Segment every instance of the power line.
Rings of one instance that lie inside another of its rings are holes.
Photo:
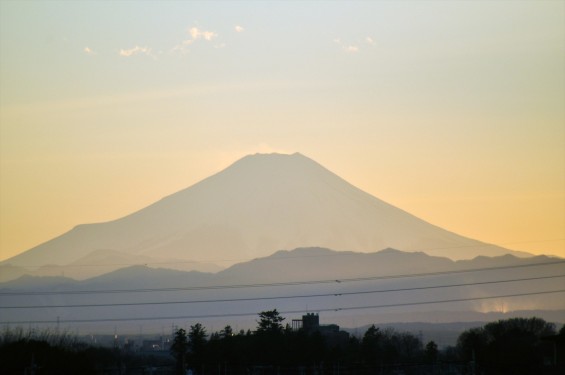
[[[112,318],[90,319],[74,319],[46,320],[1,321],[0,324],[41,324],[58,323],[86,323],[107,322],[130,321],[174,320],[200,319],[251,316],[257,315],[257,312],[247,312],[245,313],[235,313],[213,314],[200,315],[145,317]],[[564,293],[565,289],[555,290],[503,295],[480,297],[427,301],[376,305],[356,306],[340,307],[317,309],[316,312],[333,312],[396,307],[401,307],[458,302],[504,298],[538,295],[547,294]],[[307,312],[306,310],[288,310],[279,312],[282,314],[295,314]]]
[[[507,298],[525,296],[559,293],[564,293],[565,289],[560,290],[544,291],[536,292],[524,293],[501,295],[496,296],[476,297],[468,298],[452,299],[431,301],[427,301],[407,303],[401,303],[369,306],[347,307],[336,309],[335,311],[359,310],[362,309],[372,309],[390,307],[396,307],[411,306],[431,304],[437,304],[453,302],[464,302],[468,301],[481,300],[501,298]],[[330,311],[332,310],[326,309],[323,311]]]
[[[281,296],[241,298],[217,299],[178,301],[144,302],[118,303],[84,304],[50,305],[9,306],[0,306],[0,309],[35,309],[58,308],[105,307],[128,306],[157,305],[190,304],[205,303],[235,302],[286,299],[329,297],[351,295],[372,294],[394,292],[399,292],[457,287],[516,282],[525,281],[529,281],[565,277],[565,273],[561,275],[545,276],[526,278],[466,283],[418,287],[373,290],[367,291],[341,292],[317,294]]]
[[[502,266],[483,268],[477,268],[449,271],[441,271],[424,273],[404,274],[355,278],[333,279],[287,282],[223,285],[207,286],[185,287],[155,288],[131,289],[103,289],[99,290],[59,291],[1,291],[0,296],[17,296],[40,295],[72,295],[95,294],[134,293],[157,292],[185,291],[208,290],[233,289],[269,287],[291,286],[306,285],[356,282],[380,280],[421,277],[436,276],[452,274],[469,273],[496,270],[511,269],[531,267],[564,264],[565,260],[555,260],[557,261]]]

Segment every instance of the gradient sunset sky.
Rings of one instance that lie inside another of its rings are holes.
[[[303,153],[361,189],[438,226],[466,236],[514,249],[565,257],[565,2],[561,1],[188,2],[4,1],[0,1],[0,260],[6,259],[72,229],[77,224],[114,220],[195,183],[248,154],[259,152]]]

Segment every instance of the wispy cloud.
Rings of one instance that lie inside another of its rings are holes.
[[[83,52],[89,55],[96,55],[96,54],[92,49],[88,47],[84,47]]]
[[[237,33],[240,33],[244,31],[245,30],[242,26],[238,25],[237,24],[234,28]]]
[[[340,46],[343,51],[350,53],[355,53],[359,51],[359,47],[355,45],[352,45],[344,43],[341,39],[337,38],[333,40],[335,41],[333,42]]]
[[[189,29],[189,33],[192,38],[193,41],[200,39],[204,39],[205,40],[210,41],[218,36],[218,34],[214,32],[202,30],[196,27],[193,27]]]
[[[348,53],[356,53],[360,51],[362,47],[370,46],[374,46],[375,44],[374,40],[370,36],[366,36],[361,43],[361,40],[354,44],[351,44],[343,42],[340,38],[337,38],[333,40],[342,50]]]
[[[144,54],[148,56],[153,56],[151,53],[151,49],[147,47],[141,47],[137,45],[136,46],[130,49],[120,49],[119,54],[121,56],[126,57],[130,57],[139,54]]]
[[[211,41],[217,38],[218,34],[215,32],[201,29],[197,27],[190,27],[187,31],[190,37],[184,40],[179,44],[178,44],[171,49],[172,52],[177,52],[184,53],[188,52],[187,47],[193,44],[198,40]],[[217,44],[216,47],[219,45],[224,45],[222,44]]]

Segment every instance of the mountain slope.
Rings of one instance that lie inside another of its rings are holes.
[[[480,255],[498,256],[512,251],[457,235],[421,220],[358,189],[303,155],[258,154],[245,157],[224,170],[186,189],[169,196],[139,211],[115,221],[77,226],[71,231],[4,262],[21,266],[72,263],[96,250],[109,250],[150,257],[196,261],[225,261],[228,265],[238,260],[268,255],[276,250],[316,246],[365,252],[377,251],[389,247],[407,251],[423,251],[431,255],[444,256],[453,259],[467,259]]]

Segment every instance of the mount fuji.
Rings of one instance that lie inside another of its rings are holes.
[[[469,259],[480,255],[497,256],[508,254],[520,255],[524,254],[461,236],[428,223],[357,188],[305,156],[297,153],[291,155],[277,154],[258,154],[246,156],[220,172],[190,187],[166,197],[147,207],[122,218],[109,222],[80,225],[64,234],[3,262],[2,266],[35,268],[33,272],[44,275],[54,274],[85,278],[130,264],[161,264],[162,267],[213,272],[240,261],[267,256],[279,250],[303,247],[320,247],[361,252],[373,252],[388,248],[411,252],[421,252],[454,260]],[[210,263],[223,264],[222,268]]]

